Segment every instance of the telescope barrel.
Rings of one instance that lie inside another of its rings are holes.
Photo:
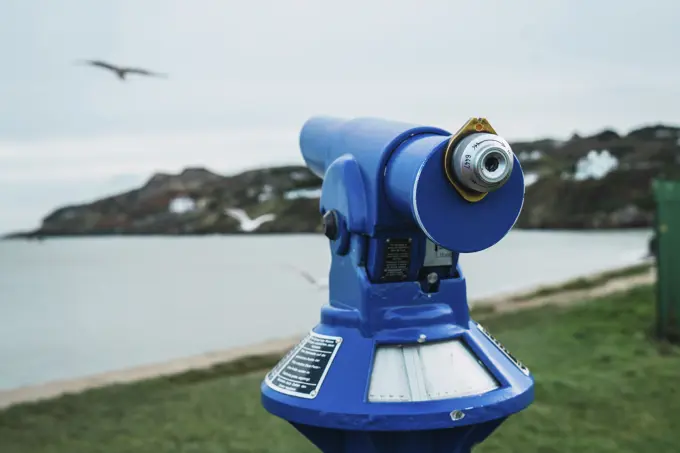
[[[444,248],[459,253],[475,252],[490,247],[506,235],[513,225],[521,209],[524,189],[523,176],[516,158],[505,140],[495,135],[478,133],[465,137],[447,160],[447,150],[453,134],[439,128],[374,118],[345,119],[327,116],[316,116],[307,121],[300,132],[300,147],[304,160],[312,172],[323,179],[329,166],[342,155],[350,155],[361,169],[361,175],[367,188],[368,225],[378,226],[398,220],[389,217],[387,205],[402,216],[412,219],[427,237]],[[471,203],[454,188],[451,179],[468,189],[476,188],[478,193],[493,192],[481,202]]]
[[[437,134],[445,137],[451,135],[447,131],[437,128],[402,122],[368,117],[364,118],[345,119],[327,116],[316,116],[308,120],[303,126],[300,136],[300,149],[307,166],[319,177],[323,177],[328,166],[339,157],[344,154],[351,154],[365,170],[372,172],[365,177],[372,178],[379,178],[382,173],[383,167],[392,151],[410,136],[424,134]],[[378,173],[372,174],[373,169]]]
[[[423,135],[414,137],[393,152],[386,166],[384,185],[387,198],[391,206],[404,215],[411,216],[420,227],[424,229],[418,210],[418,199],[416,195],[425,165],[429,160],[430,156],[438,150],[442,150],[448,142],[449,136]],[[449,192],[454,189],[445,187]],[[442,169],[441,174],[443,179],[444,172]],[[426,185],[428,181],[423,181]]]
[[[333,139],[338,131],[347,120],[340,118],[325,116],[318,116],[310,119],[304,124],[300,136],[300,147],[302,155],[308,168],[315,174],[321,178],[324,176],[327,165],[331,163],[333,159],[329,159],[330,151],[333,145]]]

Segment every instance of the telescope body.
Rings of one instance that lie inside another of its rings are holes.
[[[481,251],[496,244],[510,231],[520,213],[524,197],[524,179],[518,159],[484,119],[472,119],[455,134],[438,128],[372,118],[346,119],[314,117],[302,127],[300,149],[308,167],[323,179],[320,212],[332,254],[328,303],[321,308],[320,323],[270,371],[262,384],[262,403],[269,412],[287,420],[326,453],[388,453],[468,452],[496,429],[508,416],[522,410],[533,401],[533,379],[528,369],[512,355],[483,327],[469,318],[465,277],[458,262],[461,254]]]

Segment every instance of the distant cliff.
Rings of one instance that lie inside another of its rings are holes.
[[[320,232],[319,197],[321,181],[304,167],[287,166],[253,170],[232,176],[223,176],[201,168],[189,168],[176,175],[155,173],[143,187],[87,204],[64,206],[46,215],[39,230],[10,235],[14,237],[39,237],[73,235],[143,235],[224,234],[241,233],[244,229],[259,233]],[[544,140],[513,143],[513,149],[520,159],[527,180],[526,199],[517,228],[573,229],[648,227],[652,225],[654,205],[650,189],[652,179],[656,177],[680,179],[680,128],[659,125],[637,129],[623,136],[607,130],[590,137],[575,136],[566,141]],[[254,219],[264,214],[272,214],[257,227],[257,222],[239,222],[238,215],[227,211],[236,208]]]
[[[576,229],[631,228],[652,227],[654,214],[654,202],[651,190],[651,181],[656,178],[680,179],[680,128],[658,125],[633,130],[623,137],[608,129],[590,137],[575,136],[565,142],[543,140],[527,143],[514,143],[513,148],[520,158],[525,174],[536,181],[526,189],[523,211],[517,223],[518,228]],[[606,167],[607,159],[613,164]]]
[[[320,231],[319,202],[314,196],[322,181],[304,167],[291,166],[253,170],[233,176],[222,176],[201,168],[189,168],[177,175],[154,174],[143,187],[87,204],[63,206],[47,215],[38,230],[10,236],[118,235],[159,235],[237,233],[241,232],[239,221],[225,212],[229,208],[243,209],[252,219],[267,213],[274,214],[275,220],[263,223],[255,233],[308,232]]]

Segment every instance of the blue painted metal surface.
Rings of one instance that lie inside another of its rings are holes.
[[[309,399],[279,392],[264,382],[261,389],[263,406],[271,413],[289,421],[324,452],[376,453],[381,452],[466,452],[489,435],[506,417],[527,407],[533,399],[533,380],[528,371],[517,366],[469,317],[465,279],[458,263],[459,254],[484,250],[501,240],[514,225],[524,200],[524,179],[518,160],[508,183],[474,204],[462,199],[445,178],[443,153],[452,134],[441,129],[371,118],[347,120],[317,116],[306,123],[301,131],[300,148],[308,167],[323,179],[320,214],[335,210],[339,233],[329,242],[332,255],[329,284],[329,302],[321,309],[321,320],[312,332],[343,339],[318,393]],[[381,344],[414,344],[424,337],[428,342],[460,338],[501,384],[498,389],[478,396],[409,403],[368,402],[368,388],[376,347]],[[410,239],[410,265],[400,281],[383,281],[384,249],[394,239]],[[427,269],[427,273],[436,272],[440,278],[435,291],[423,289],[427,282],[422,268],[427,239],[453,252],[453,266]],[[456,421],[450,416],[453,411],[462,411],[466,416]]]

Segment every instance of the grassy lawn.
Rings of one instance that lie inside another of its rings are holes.
[[[653,318],[653,295],[650,287],[642,287],[627,293],[609,297],[595,303],[562,308],[549,307],[488,319],[484,325],[534,372],[537,383],[535,403],[527,410],[511,418],[488,440],[474,451],[484,453],[507,452],[668,453],[680,451],[680,348],[652,341],[648,337]],[[164,453],[168,452],[225,453],[301,453],[317,451],[290,426],[262,410],[259,400],[259,384],[264,372],[243,372],[248,369],[271,365],[272,357],[221,367],[208,372],[193,372],[180,376],[100,389],[47,402],[17,406],[0,413],[0,453]]]

